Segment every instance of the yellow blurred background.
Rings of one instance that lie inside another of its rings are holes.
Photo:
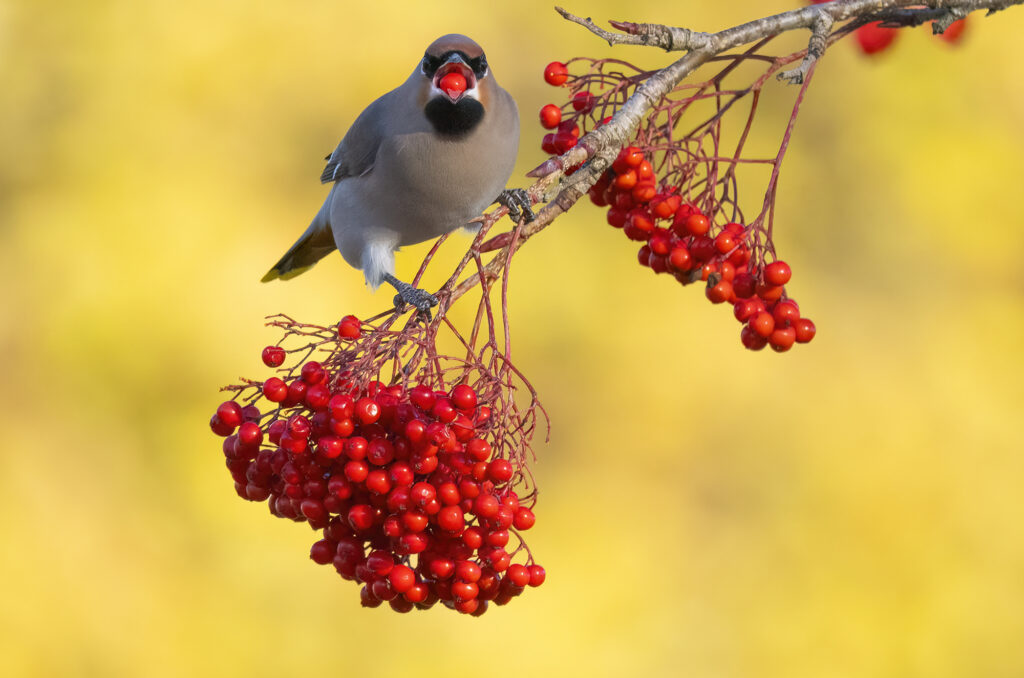
[[[634,248],[590,204],[581,204],[516,256],[512,289],[515,356],[540,392],[555,424],[550,443],[537,445],[541,501],[529,544],[549,573],[546,585],[477,620],[442,610],[405,615],[359,608],[357,588],[306,557],[313,534],[236,497],[208,419],[226,382],[262,374],[258,351],[277,337],[262,321],[275,311],[326,324],[344,314],[371,315],[389,302],[389,293],[371,294],[336,254],[294,282],[260,285],[257,280],[306,226],[327,192],[317,181],[324,157],[366,103],[404,79],[431,40],[448,31],[466,32],[483,44],[499,81],[519,100],[524,129],[517,179],[543,159],[536,110],[561,94],[542,83],[543,64],[577,55],[616,56],[652,65],[669,63],[665,53],[609,46],[562,20],[543,2],[478,4],[94,0],[8,0],[0,3],[0,262],[4,275],[0,346],[5,365],[0,405],[5,442],[0,460],[0,676],[280,676],[304,674],[445,676],[474,672],[545,676],[864,677],[1024,676],[1024,270],[1024,81],[1024,9],[973,18],[963,46],[952,50],[920,29],[902,35],[892,51],[870,61],[844,43],[828,53],[809,92],[783,172],[775,243],[796,272],[789,289],[819,328],[817,340],[783,355],[745,352],[730,312],[635,265]],[[577,13],[715,30],[793,5],[782,2],[637,2],[570,4]],[[768,87],[760,140],[775,145],[794,91]],[[424,249],[399,254],[399,274],[410,275]],[[764,185],[751,185],[745,199],[759,202]]]

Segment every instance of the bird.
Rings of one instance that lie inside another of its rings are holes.
[[[267,281],[297,277],[336,249],[347,263],[363,272],[367,285],[375,291],[383,281],[396,288],[395,304],[408,303],[423,312],[439,302],[434,295],[396,279],[394,253],[402,246],[424,242],[461,227],[472,228],[469,222],[494,203],[505,205],[514,221],[533,219],[530,196],[523,189],[507,189],[519,147],[519,114],[514,98],[498,84],[481,47],[466,35],[448,33],[430,44],[406,81],[372,102],[356,119],[334,151],[330,153],[320,179],[332,188],[308,228],[261,280]]]

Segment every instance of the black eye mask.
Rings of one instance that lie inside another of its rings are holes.
[[[438,57],[425,54],[422,61],[422,68],[424,72],[428,77],[432,77],[441,66],[454,54],[458,54],[469,67],[471,68],[478,79],[484,77],[487,71],[488,67],[485,55],[481,54],[478,58],[470,59],[464,52],[458,51],[448,51]]]

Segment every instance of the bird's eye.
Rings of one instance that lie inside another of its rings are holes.
[[[437,71],[441,64],[441,60],[435,57],[429,55],[425,55],[421,63],[421,68],[426,75],[431,76]]]
[[[481,55],[475,59],[470,60],[470,65],[475,74],[478,78],[482,78],[487,73],[488,65],[485,56]]]

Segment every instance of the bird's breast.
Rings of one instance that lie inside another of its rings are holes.
[[[514,166],[519,134],[480,134],[487,129],[483,128],[461,139],[449,140],[429,132],[396,135],[385,141],[380,150],[373,172],[366,177],[374,187],[366,187],[379,196],[378,212],[384,226],[395,229],[400,235],[400,244],[411,244],[424,241],[462,226],[489,206],[505,187]]]

